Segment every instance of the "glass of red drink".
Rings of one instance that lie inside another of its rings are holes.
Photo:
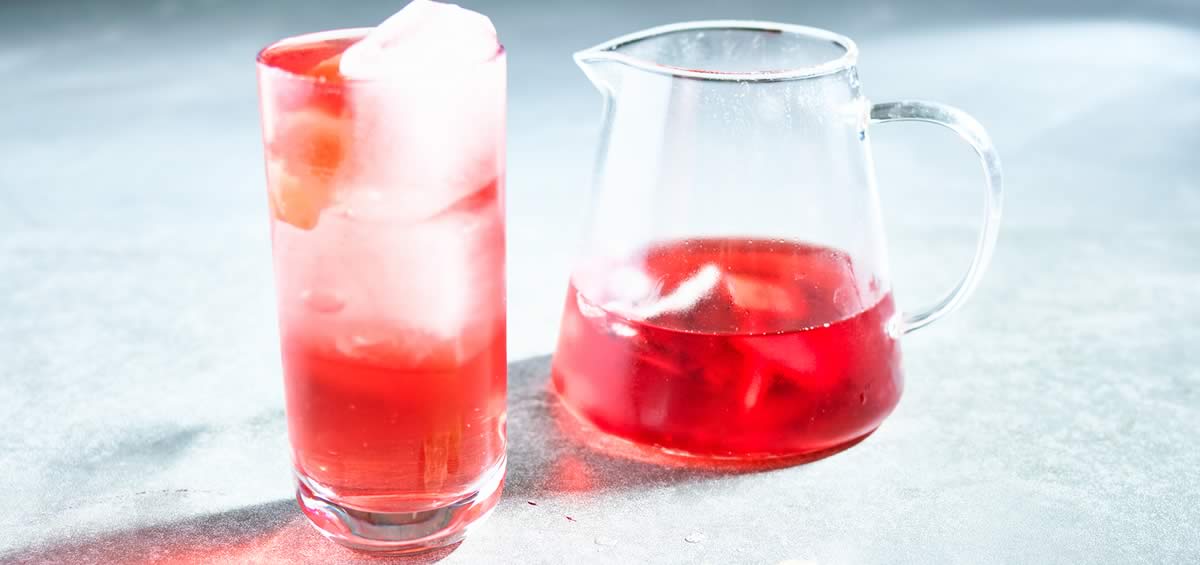
[[[553,385],[566,408],[588,427],[628,440],[635,452],[684,462],[787,463],[812,459],[852,445],[875,430],[898,403],[903,386],[899,337],[956,309],[975,287],[990,258],[997,233],[1001,199],[1000,163],[983,128],[963,112],[937,103],[911,101],[871,105],[863,98],[855,65],[857,49],[848,38],[815,28],[762,22],[712,21],[669,25],[628,35],[576,54],[576,60],[605,96],[606,112],[594,181],[592,215],[583,252],[573,270],[552,371]],[[980,155],[986,177],[986,211],[976,256],[958,285],[932,308],[902,315],[894,305],[868,135],[870,124],[906,120],[933,122],[957,131]]]
[[[407,78],[351,79],[339,73],[339,56],[369,30],[356,28],[285,39],[264,49],[257,58],[285,383],[288,426],[300,507],[325,536],[355,549],[399,553],[425,550],[455,542],[497,503],[505,473],[506,415],[504,162],[505,56],[502,49],[464,70]]]

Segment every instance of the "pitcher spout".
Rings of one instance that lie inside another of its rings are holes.
[[[608,94],[615,92],[622,66],[619,56],[609,48],[606,43],[595,47],[579,51],[573,54],[573,59],[589,80],[601,93]]]

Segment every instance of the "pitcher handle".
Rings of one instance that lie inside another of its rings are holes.
[[[971,116],[959,109],[939,103],[920,101],[898,101],[872,105],[870,113],[871,124],[902,121],[917,121],[937,124],[951,129],[974,148],[980,159],[985,177],[985,212],[975,254],[965,274],[953,289],[934,305],[915,312],[904,314],[904,334],[928,325],[960,307],[976,288],[991,258],[997,237],[1002,207],[1002,177],[999,157],[983,127]]]

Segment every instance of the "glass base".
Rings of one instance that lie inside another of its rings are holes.
[[[480,488],[474,492],[445,505],[413,512],[380,512],[348,506],[322,494],[325,490],[309,479],[297,474],[297,499],[303,512],[315,529],[328,539],[351,549],[378,554],[403,555],[423,553],[454,545],[464,538],[469,528],[483,521],[499,501],[505,473],[505,463],[503,460],[479,482]]]

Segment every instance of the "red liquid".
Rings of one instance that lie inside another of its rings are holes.
[[[451,350],[412,362],[405,362],[405,352],[397,351],[389,362],[387,347],[372,351],[373,360],[356,359],[285,337],[283,344],[289,432],[296,471],[345,503],[378,512],[393,511],[410,512],[445,505],[478,488],[477,481],[502,460],[505,446],[502,418],[505,410],[506,366],[503,318],[498,321],[490,341],[475,357],[459,361]]]
[[[275,45],[260,55],[260,59],[268,65],[297,74],[305,74],[315,77],[324,77],[331,81],[341,82],[341,77],[337,70],[341,54],[351,45],[357,41],[359,37],[333,38],[319,42],[305,42],[290,46]]]
[[[897,404],[902,389],[899,344],[888,329],[895,313],[891,294],[877,291],[875,281],[859,286],[850,257],[840,251],[820,246],[764,240],[704,239],[671,243],[653,248],[627,266],[641,272],[657,287],[656,298],[640,300],[640,305],[602,307],[614,300],[600,284],[597,296],[583,296],[571,285],[553,366],[553,385],[571,410],[604,431],[637,442],[704,457],[758,458],[796,456],[832,449],[853,442],[874,430]]]
[[[368,540],[378,532],[355,531],[352,524],[375,523],[370,515],[345,517],[305,506],[305,499],[322,499],[350,512],[411,514],[454,506],[453,523],[429,525],[441,532],[459,530],[496,504],[504,464],[506,376],[504,296],[504,224],[502,170],[482,171],[479,179],[456,179],[460,186],[395,186],[387,175],[369,181],[382,196],[369,208],[352,215],[343,200],[362,196],[364,187],[343,180],[349,176],[363,182],[363,174],[347,175],[379,139],[355,134],[355,125],[371,121],[398,128],[371,114],[380,108],[354,104],[355,87],[338,74],[340,55],[357,37],[270,47],[259,57],[270,69],[260,69],[266,151],[290,444],[304,511],[321,530],[339,539]],[[426,217],[408,218],[391,195],[419,189],[433,192],[445,188],[460,196]]]
[[[378,512],[413,512],[446,506],[473,494],[502,468],[505,453],[506,345],[503,272],[504,264],[503,219],[498,182],[493,181],[432,217],[419,222],[362,224],[332,216],[312,231],[289,229],[277,220],[273,230],[280,301],[282,347],[289,435],[296,472],[316,494],[349,507]],[[469,301],[464,320],[451,336],[438,333],[436,322],[455,313],[443,310],[452,277],[464,277],[474,282],[457,300]],[[443,242],[437,238],[460,236],[454,226],[469,226],[474,232],[471,241]],[[351,247],[338,238],[346,229],[359,236]],[[452,276],[431,271],[458,268]]]

